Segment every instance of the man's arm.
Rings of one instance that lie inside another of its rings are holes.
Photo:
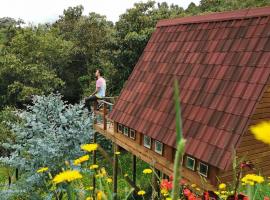
[[[97,88],[94,93],[91,94],[91,96],[95,95],[96,94],[100,91],[101,87],[97,87]]]

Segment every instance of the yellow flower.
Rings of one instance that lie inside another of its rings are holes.
[[[98,146],[99,145],[95,143],[93,144],[87,144],[81,145],[81,149],[86,151],[91,152],[97,150]]]
[[[220,184],[219,185],[219,189],[222,190],[226,188],[226,184],[222,183]]]
[[[42,173],[48,171],[49,168],[47,167],[42,167],[44,168],[39,168],[37,171],[37,173]]]
[[[107,173],[104,167],[102,167],[100,171],[100,173],[104,176],[108,175],[107,174]]]
[[[140,196],[146,195],[144,194],[147,193],[143,190],[140,190],[140,192],[139,190],[137,194]]]
[[[118,151],[115,152],[116,155],[120,155],[120,152]]]
[[[198,186],[195,184],[191,184],[191,188],[192,187],[194,188]]]
[[[270,144],[270,121],[266,122],[265,120],[264,122],[262,122],[256,125],[250,127],[251,132],[253,133],[256,139],[261,141],[267,144]]]
[[[100,166],[96,165],[98,164],[94,164],[90,166],[90,169],[96,169]]]
[[[100,191],[98,191],[97,196],[97,200],[102,200],[102,192]]]
[[[145,174],[151,174],[152,172],[152,170],[148,168],[149,169],[144,169],[143,172]]]
[[[112,178],[107,178],[107,183],[112,183],[113,179],[112,181]]]
[[[75,160],[74,161],[74,165],[78,165],[84,162],[89,160],[89,155],[85,155]]]
[[[227,199],[228,196],[226,195],[221,195],[220,198],[223,199]]]
[[[69,161],[65,161],[65,165],[68,166],[70,166]]]
[[[93,200],[93,197],[87,197],[86,200]]]
[[[87,190],[91,191],[95,188],[92,186],[90,186],[84,189]]]
[[[161,191],[160,191],[163,196],[168,196],[168,190],[166,189],[161,189]]]
[[[261,176],[254,174],[249,174],[245,175],[242,179],[242,182],[246,184],[253,185],[256,183],[260,183],[264,182],[264,178]]]
[[[77,179],[81,179],[82,177],[82,176],[79,171],[75,170],[68,170],[63,172],[62,172],[55,176],[52,181],[53,181],[54,184],[56,184],[67,181],[70,182]]]

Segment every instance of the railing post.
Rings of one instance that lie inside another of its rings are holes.
[[[97,110],[97,101],[94,101],[93,106],[93,111],[96,116],[96,113],[95,113]],[[95,117],[94,120],[94,124],[98,123],[97,122],[97,117]]]
[[[104,101],[103,106],[103,120],[104,130],[107,130],[107,121],[106,117],[107,113],[107,105]]]

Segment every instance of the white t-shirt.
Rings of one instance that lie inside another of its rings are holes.
[[[95,95],[99,98],[101,98],[105,97],[106,89],[106,82],[104,78],[103,77],[99,77],[97,81],[96,82],[96,89],[97,91],[99,87],[100,88],[97,94]]]

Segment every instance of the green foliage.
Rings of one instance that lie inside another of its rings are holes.
[[[17,112],[23,122],[10,124],[13,134],[14,140],[7,141],[3,146],[10,152],[10,156],[1,158],[0,161],[2,164],[11,168],[18,168],[21,175],[21,179],[12,186],[12,190],[15,193],[19,190],[25,191],[19,193],[24,193],[30,195],[39,195],[40,190],[45,189],[45,185],[42,181],[42,177],[36,174],[37,169],[45,165],[50,168],[53,175],[61,170],[65,160],[69,161],[74,159],[81,155],[80,144],[90,140],[92,136],[91,121],[86,111],[82,109],[83,105],[79,104],[73,105],[67,105],[61,100],[61,96],[57,95],[51,95],[47,96],[35,96],[33,100],[33,105],[28,107],[27,111]],[[10,192],[5,190],[1,192],[5,194]]]
[[[0,56],[0,100],[1,104],[0,107],[7,105],[12,105],[21,107],[23,103],[29,102],[31,95],[38,94],[47,94],[55,90],[60,88],[64,83],[57,77],[55,73],[42,64],[29,64],[22,60],[21,60],[13,54],[7,54],[3,56]]]

